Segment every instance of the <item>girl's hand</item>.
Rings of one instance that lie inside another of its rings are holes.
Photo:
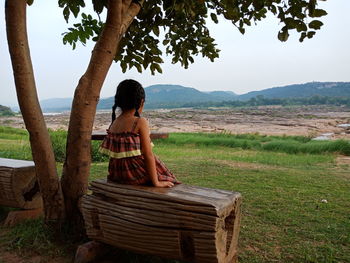
[[[175,185],[171,182],[167,181],[159,181],[156,183],[155,184],[156,187],[160,187],[164,188],[168,187],[170,188],[174,186]]]

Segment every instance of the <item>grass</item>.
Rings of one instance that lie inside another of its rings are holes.
[[[346,155],[350,155],[350,142],[345,140],[327,141],[314,141],[307,137],[299,136],[267,136],[256,134],[248,134],[236,135],[215,133],[198,133],[194,134],[184,133],[177,133],[171,135],[169,139],[161,141],[164,144],[186,145],[191,144],[198,146],[224,146],[232,148],[250,149],[267,151],[291,153],[291,154],[302,153],[316,154],[333,153],[338,153]]]
[[[37,219],[33,220],[27,220],[10,228],[2,227],[0,225],[0,262],[2,262],[2,253],[7,252],[7,257],[5,256],[5,263],[8,259],[12,262],[53,262],[67,263],[72,261],[76,248],[81,243],[74,242],[69,236],[62,226],[62,232],[57,233],[53,232],[52,229],[45,225],[42,219]]]
[[[335,160],[340,149],[345,144],[336,142],[330,146],[325,142],[315,143],[304,137],[283,137],[254,135],[206,134],[171,134],[169,139],[156,141],[154,150],[183,183],[213,188],[217,188],[241,192],[243,197],[242,218],[239,242],[239,262],[294,262],[317,263],[350,262],[350,218],[349,214],[350,196],[350,168],[347,164],[339,166]],[[38,223],[27,227],[33,235],[23,234],[27,228],[21,227],[6,235],[13,241],[13,248],[20,250],[39,250],[43,247],[37,241],[42,241],[51,253],[55,254],[56,245],[47,243],[50,234],[44,231]],[[310,150],[304,152],[299,150],[295,153],[277,148],[265,149],[266,145],[277,142],[296,145],[300,148],[308,144],[319,149],[315,152]],[[92,163],[90,180],[106,177],[108,164],[106,161]],[[0,136],[0,142],[7,141],[0,145],[0,156],[3,152],[3,148],[10,147],[16,148],[26,143],[21,137],[11,140]],[[139,257],[133,254],[124,253],[125,262],[162,262],[156,259]],[[252,147],[236,146],[243,141]],[[58,168],[61,169],[62,164],[58,162]],[[236,139],[235,143],[229,142]]]
[[[31,149],[30,150],[29,137],[28,132],[25,130],[2,126],[0,126],[0,157],[27,160],[32,160]],[[65,158],[67,131],[61,130],[55,131],[49,130],[49,132],[53,146],[55,157],[57,162],[64,162]],[[98,152],[99,145],[100,143],[96,141],[93,141],[91,155],[94,162],[106,161],[109,159]]]
[[[8,243],[10,247],[15,248],[19,250],[29,250],[34,249],[39,251],[43,251],[47,250],[51,254],[55,249],[55,245],[51,242],[53,235],[49,230],[43,223],[42,220],[29,220],[25,222],[20,224],[10,230],[8,236]]]
[[[332,155],[287,154],[241,150],[231,151],[225,147],[191,147],[175,146],[170,148],[157,146],[155,150],[184,183],[241,192],[243,196],[243,213],[239,245],[241,262],[350,262],[350,221],[349,213],[350,197],[349,193],[350,185],[350,176],[344,178],[342,174],[350,171],[349,167],[337,168]],[[322,199],[329,201],[323,204]]]

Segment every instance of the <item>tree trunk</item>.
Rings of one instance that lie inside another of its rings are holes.
[[[53,150],[50,138],[42,112],[38,100],[36,89],[27,36],[26,23],[26,0],[6,0],[5,7],[6,19],[7,37],[14,75],[15,82],[18,100],[26,128],[29,133],[33,159],[35,164],[35,168],[38,179],[40,189],[43,199],[45,215],[45,221],[61,221],[64,217],[65,213],[63,196],[58,178]]]
[[[81,78],[75,91],[70,118],[68,133],[66,155],[61,183],[65,199],[67,217],[71,222],[79,225],[82,218],[78,206],[79,200],[87,191],[91,160],[90,148],[91,142],[91,136],[96,108],[99,98],[100,91],[106,76],[115,56],[120,41],[123,35],[133,20],[140,10],[140,5],[132,2],[131,0],[109,0],[107,17],[105,25],[100,37],[93,50],[89,64],[85,73]]]

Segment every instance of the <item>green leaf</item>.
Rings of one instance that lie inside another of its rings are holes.
[[[151,74],[154,75],[155,75],[155,66],[154,65],[156,64],[151,64],[150,66]]]
[[[75,18],[76,17],[77,17],[79,13],[80,9],[79,6],[74,5],[70,5],[70,9],[72,12]]]
[[[244,18],[243,20],[246,25],[251,26],[251,23],[249,19]]]
[[[318,20],[314,20],[309,23],[309,28],[316,29],[316,30],[322,28],[320,27],[324,24],[320,21]]]
[[[218,23],[218,19],[216,14],[212,13],[210,15],[213,22],[217,24]]]
[[[287,18],[286,18],[284,22],[285,22],[286,26],[288,29],[292,29],[296,28],[298,24],[297,21],[290,17],[289,17]]]
[[[256,10],[257,11],[261,10],[264,6],[264,1],[262,0],[253,0],[253,5]]]
[[[312,15],[314,13],[316,5],[316,0],[310,0],[308,6],[309,11],[309,15]]]
[[[163,63],[163,62],[162,58],[158,56],[159,57],[155,57],[154,56],[153,61],[159,63]]]
[[[155,64],[155,69],[160,73],[162,73],[162,70],[159,64]]]
[[[102,13],[102,12],[104,8],[104,6],[103,1],[99,0],[93,0],[92,3],[93,1],[93,7],[95,12],[99,14]]]
[[[270,5],[270,10],[275,16],[277,14],[277,10],[276,6],[272,5],[271,7]]]
[[[159,27],[158,26],[154,26],[152,29],[153,33],[158,37],[160,33],[159,31]]]
[[[300,32],[307,31],[307,27],[305,23],[303,21],[299,21],[299,23],[298,23],[296,28],[298,32]]]
[[[121,69],[122,67],[122,72],[125,73],[127,69],[127,64],[123,59],[120,63]]]
[[[316,9],[312,12],[313,13],[309,15],[312,17],[320,17],[324,16],[328,14],[325,10],[320,9]]]
[[[148,69],[147,68],[149,64],[150,60],[148,55],[145,55],[144,58],[142,65],[143,65],[144,69]]]
[[[58,0],[58,3],[59,7],[63,8],[65,4],[65,0]]]
[[[142,73],[142,68],[140,64],[136,63],[133,65],[136,67],[138,72],[141,73]]]
[[[78,4],[82,7],[85,7],[85,4],[84,0],[78,0]]]
[[[279,32],[278,35],[278,39],[283,42],[287,41],[289,37],[289,35],[288,30],[283,30]]]
[[[306,33],[304,32],[303,31],[299,39],[300,42],[304,42],[303,41],[306,37]]]
[[[86,28],[86,32],[88,36],[93,36],[94,34],[93,30],[90,28]]]
[[[30,6],[33,4],[34,0],[27,0],[27,4]]]
[[[310,39],[317,33],[314,31],[310,31],[307,33],[307,37]]]
[[[238,21],[240,17],[240,13],[238,9],[239,8],[228,8],[224,14],[224,17],[229,20],[232,20],[236,22]]]
[[[238,28],[241,34],[245,34],[245,28],[241,27]]]
[[[66,6],[63,10],[63,14],[64,18],[68,24],[69,14],[70,16],[70,11],[68,6]]]

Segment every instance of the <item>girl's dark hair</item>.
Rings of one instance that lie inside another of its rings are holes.
[[[115,112],[117,107],[121,108],[122,111],[125,110],[135,109],[135,116],[140,117],[138,110],[140,108],[142,100],[145,100],[145,92],[142,86],[139,82],[136,81],[131,79],[127,79],[119,83],[114,99],[114,104],[112,108],[112,122],[115,120],[116,116]]]

